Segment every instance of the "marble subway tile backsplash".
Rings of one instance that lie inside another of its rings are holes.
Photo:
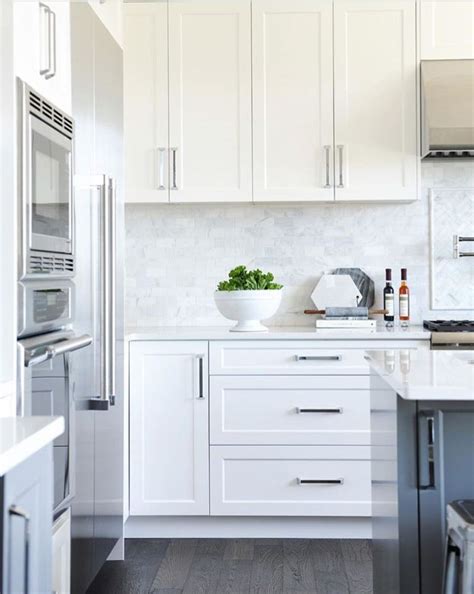
[[[385,267],[393,268],[397,287],[400,267],[407,267],[412,295],[412,320],[419,323],[427,315],[469,317],[468,312],[456,311],[430,312],[430,292],[429,277],[430,263],[428,190],[432,187],[453,188],[474,187],[474,168],[471,162],[439,161],[422,164],[423,191],[421,200],[412,204],[388,204],[234,205],[197,204],[193,205],[126,205],[126,322],[128,326],[173,325],[224,325],[229,323],[218,313],[213,300],[213,292],[219,280],[225,278],[229,269],[239,264],[270,270],[285,287],[283,302],[278,314],[269,322],[274,325],[311,325],[315,321],[301,312],[312,305],[310,295],[320,275],[337,267],[359,267],[364,269],[376,282],[377,305],[381,305],[381,295]]]

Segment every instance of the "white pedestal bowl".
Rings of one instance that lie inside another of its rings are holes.
[[[225,318],[237,322],[236,326],[230,330],[234,332],[265,332],[269,330],[260,322],[269,318],[276,314],[281,303],[282,295],[282,289],[278,290],[253,290],[231,291],[216,291],[214,295],[216,305],[219,311]]]

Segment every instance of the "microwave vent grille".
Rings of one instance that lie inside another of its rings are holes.
[[[42,97],[30,89],[29,94],[29,108],[35,113],[39,115],[42,119],[67,136],[72,137],[74,129],[73,120],[61,111],[56,108]]]
[[[34,274],[56,274],[69,275],[74,273],[74,258],[71,256],[67,256],[52,254],[41,254],[35,253],[30,255],[29,266],[30,272]]]

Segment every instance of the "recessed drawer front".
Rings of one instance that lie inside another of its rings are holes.
[[[331,445],[370,445],[370,396],[368,376],[263,377],[259,376],[213,376],[211,380],[210,418],[211,434],[211,444],[222,445],[238,444],[243,445]]]
[[[284,515],[289,516],[337,516],[350,517],[371,515],[370,447],[343,447],[295,446],[291,447],[265,446],[212,446],[210,458],[211,464],[211,515],[268,516]]]
[[[364,349],[348,348],[343,346],[339,347],[321,343],[317,344],[306,341],[267,341],[263,342],[249,341],[210,342],[210,373],[216,375],[230,374],[281,375],[349,374],[369,375],[369,368],[364,356]]]

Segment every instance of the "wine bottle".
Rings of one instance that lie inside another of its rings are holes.
[[[384,320],[387,327],[393,327],[395,318],[394,313],[394,297],[395,299],[394,289],[392,285],[392,269],[386,269],[386,285],[383,292],[384,308],[387,311],[384,315]]]
[[[401,272],[401,285],[399,289],[399,315],[400,323],[402,327],[407,327],[409,323],[410,317],[410,293],[409,288],[407,284],[407,269],[402,267]]]

